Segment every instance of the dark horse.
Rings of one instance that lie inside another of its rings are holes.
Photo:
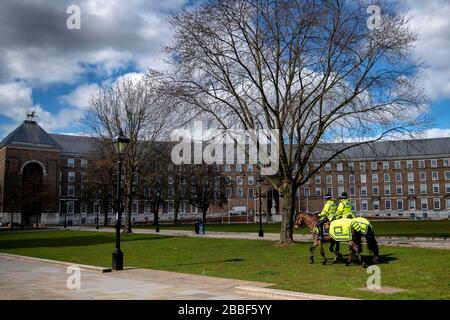
[[[323,264],[326,264],[326,258],[322,243],[326,242],[330,242],[330,251],[335,253],[336,256],[334,261],[340,260],[342,256],[339,252],[339,242],[336,241],[329,236],[324,237],[323,241],[319,240],[315,231],[318,220],[317,216],[299,212],[296,216],[294,226],[297,229],[305,226],[309,227],[313,236],[313,245],[310,249],[310,260],[312,264],[314,261],[314,249],[318,246],[320,246],[323,260]],[[346,263],[348,266],[353,260],[353,255],[356,255],[360,264],[364,267],[368,266],[362,259],[361,255],[362,249],[361,240],[363,235],[366,239],[369,249],[374,254],[373,261],[375,264],[379,262],[379,251],[375,235],[371,227],[370,227],[365,235],[352,229],[352,239],[348,242],[350,249],[349,256]],[[333,250],[334,245],[336,245],[336,251]]]

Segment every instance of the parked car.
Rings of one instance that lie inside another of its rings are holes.
[[[231,210],[229,212],[230,215],[239,215],[246,214],[247,210],[247,207],[245,206],[238,206],[231,208]]]

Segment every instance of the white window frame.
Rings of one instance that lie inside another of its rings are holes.
[[[75,166],[75,159],[73,158],[68,158],[67,161],[67,167],[70,168],[74,168]]]
[[[74,214],[75,212],[75,206],[74,201],[68,201],[66,204],[66,210],[67,214]],[[70,212],[69,208],[69,204],[71,204],[71,206],[72,210]]]

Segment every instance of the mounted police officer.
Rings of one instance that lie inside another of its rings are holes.
[[[327,194],[326,193],[325,198],[326,201],[322,211],[318,214],[319,222],[317,223],[318,233],[318,238],[319,240],[323,240],[323,226],[326,222],[330,222],[336,218],[335,214],[336,214],[337,207],[335,203],[332,198],[331,194]]]
[[[336,211],[336,219],[344,218],[353,219],[355,218],[355,216],[352,212],[352,206],[350,201],[348,198],[348,194],[344,191],[339,198],[340,202]]]

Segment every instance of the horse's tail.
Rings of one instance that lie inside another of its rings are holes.
[[[369,252],[374,255],[377,256],[379,255],[379,249],[375,235],[375,234],[372,228],[370,228],[367,233],[366,238],[368,246]]]

